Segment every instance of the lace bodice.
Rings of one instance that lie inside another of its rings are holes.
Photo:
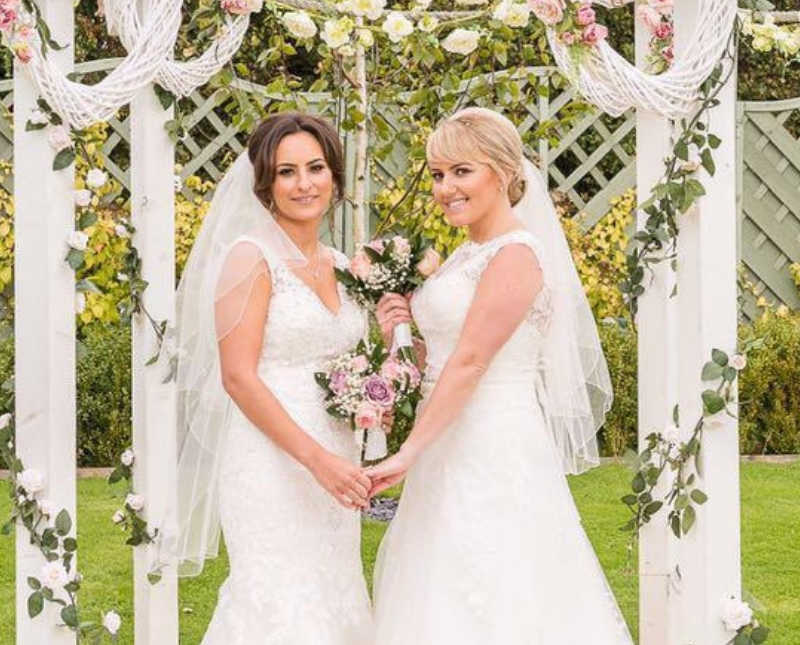
[[[416,293],[411,302],[413,315],[426,342],[427,354],[426,381],[435,380],[457,343],[481,276],[490,261],[500,249],[509,244],[522,244],[532,249],[537,257],[541,257],[539,242],[526,230],[515,230],[492,239],[485,243],[465,242],[448,259],[434,275],[430,277]],[[516,374],[522,375],[526,369],[534,370],[540,342],[550,320],[551,306],[546,267],[542,267],[545,284],[537,296],[526,318],[494,358],[489,369],[482,379],[482,383],[511,378]]]

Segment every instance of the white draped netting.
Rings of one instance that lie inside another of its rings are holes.
[[[33,58],[25,68],[29,73],[38,91],[56,113],[76,129],[112,118],[119,108],[127,104],[140,89],[152,81],[172,52],[181,20],[181,0],[153,0],[145,22],[140,31],[141,36],[129,49],[129,55],[105,78],[95,85],[88,85],[70,80],[55,64],[42,54],[37,34],[33,49]],[[136,0],[124,0],[124,4],[135,12]]]
[[[548,29],[548,39],[558,66],[577,87],[586,99],[613,116],[619,116],[630,108],[641,108],[668,118],[678,118],[686,115],[697,107],[698,90],[720,60],[729,41],[737,10],[736,4],[726,0],[698,0],[698,14],[693,34],[686,49],[678,54],[669,70],[659,75],[649,74],[628,62],[606,42],[600,43],[586,58],[580,66],[575,65],[567,46],[561,42],[553,29]],[[635,0],[594,0],[593,4],[609,7],[620,7]]]
[[[187,61],[175,61],[171,47],[164,57],[156,75],[155,81],[174,95],[182,97],[187,96],[198,87],[204,84],[226,64],[239,49],[249,24],[249,14],[238,16],[226,24],[218,39],[198,57]],[[127,0],[106,0],[106,17],[109,33],[118,36],[128,52],[134,52],[140,41],[143,33],[147,33],[148,23],[143,23],[134,3]]]

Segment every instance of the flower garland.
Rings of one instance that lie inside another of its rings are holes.
[[[29,531],[31,545],[37,547],[46,561],[41,570],[39,577],[31,576],[26,579],[31,590],[27,603],[29,617],[34,618],[42,612],[46,602],[61,606],[60,616],[65,626],[81,638],[91,638],[93,643],[100,643],[106,636],[115,644],[121,620],[117,612],[109,611],[97,622],[83,619],[77,604],[77,595],[81,587],[82,577],[72,563],[78,548],[77,540],[69,535],[74,525],[67,509],[57,512],[52,502],[41,496],[46,484],[44,477],[39,471],[25,467],[15,453],[15,427],[13,415],[6,413],[0,417],[0,458],[9,465],[11,484],[8,489],[11,502],[11,514],[0,530],[3,535],[9,535],[18,521]]]
[[[19,61],[25,65],[33,59],[33,48],[35,44],[34,33],[38,34],[41,45],[41,52],[44,57],[48,49],[60,50],[65,47],[53,40],[49,27],[43,19],[38,5],[32,0],[0,0],[0,40],[4,46],[8,47]]]
[[[636,5],[635,16],[647,28],[651,35],[649,46],[649,53],[647,57],[648,69],[650,73],[659,74],[669,69],[674,60],[673,38],[674,34],[673,9],[673,0],[643,0]]]

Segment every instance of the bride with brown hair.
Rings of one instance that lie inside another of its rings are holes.
[[[398,511],[380,547],[374,585],[376,645],[444,644],[463,645],[629,645],[633,642],[583,528],[564,475],[579,473],[599,463],[595,434],[612,402],[611,385],[595,325],[556,214],[539,171],[524,158],[521,139],[511,121],[490,110],[469,107],[444,120],[428,140],[427,151],[434,196],[450,225],[467,227],[469,238],[415,293],[409,305],[400,295],[385,296],[376,312],[384,335],[390,336],[395,325],[413,315],[426,343],[425,396],[414,427],[398,453],[369,470],[373,495],[407,476]]]

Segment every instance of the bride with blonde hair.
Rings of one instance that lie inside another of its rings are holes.
[[[399,452],[366,472],[372,480],[371,496],[407,477],[398,511],[381,545],[374,577],[376,645],[423,643],[470,645],[629,645],[633,642],[587,537],[566,482],[565,473],[580,473],[599,463],[596,434],[612,402],[611,384],[594,321],[540,171],[524,158],[521,137],[508,119],[488,109],[468,108],[444,120],[427,141],[427,153],[435,198],[450,225],[467,228],[469,238],[415,294],[409,304],[404,297],[391,293],[379,303],[377,318],[388,341],[396,324],[413,316],[426,343],[425,395],[415,425]]]

